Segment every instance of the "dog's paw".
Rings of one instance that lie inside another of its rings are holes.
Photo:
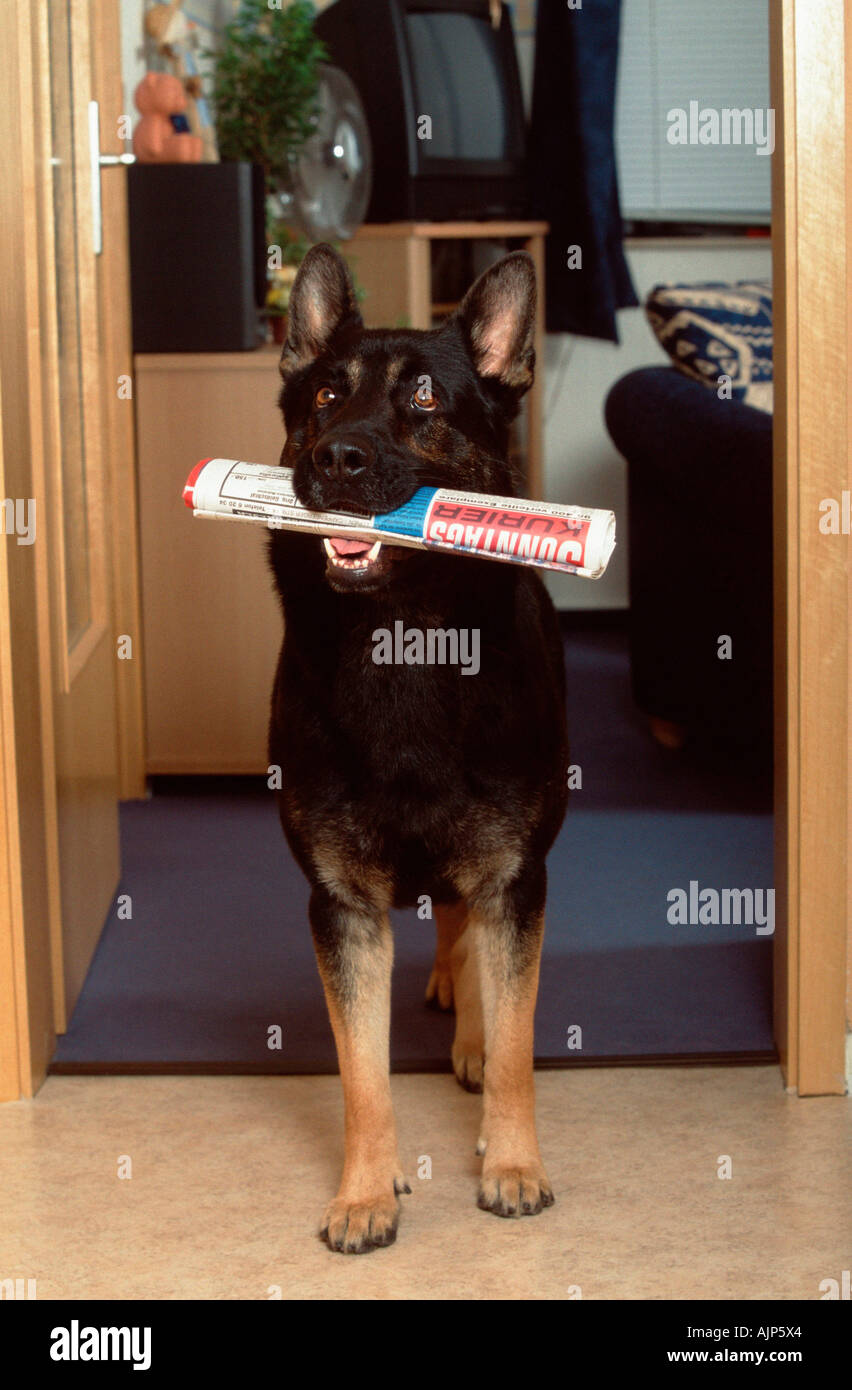
[[[452,1062],[455,1075],[460,1085],[465,1089],[474,1093],[481,1093],[483,1089],[483,1082],[484,1060],[481,1047],[468,1047],[454,1043],[452,1050]]]
[[[478,1199],[478,1207],[503,1217],[517,1217],[537,1214],[545,1207],[553,1205],[555,1199],[548,1179],[543,1169],[537,1165],[505,1165],[489,1168],[486,1163],[481,1180]]]
[[[378,1195],[363,1199],[351,1199],[338,1195],[327,1207],[319,1234],[332,1251],[350,1254],[363,1254],[375,1249],[391,1245],[396,1239],[400,1209],[397,1193],[411,1193],[411,1188],[402,1178],[396,1178],[392,1187]]]
[[[432,971],[426,988],[425,999],[426,1003],[434,1008],[448,1011],[452,1009],[454,1004],[452,976],[449,966],[445,968],[440,967],[436,964]]]

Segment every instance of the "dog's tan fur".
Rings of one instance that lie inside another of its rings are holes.
[[[553,1191],[543,1166],[536,1135],[533,1066],[533,1029],[544,924],[540,917],[535,942],[528,941],[523,960],[513,960],[506,933],[499,922],[475,917],[470,925],[476,930],[483,1008],[485,1052],[483,1121],[478,1149],[484,1156],[479,1205],[501,1215],[529,1214],[553,1203]]]
[[[484,1033],[479,972],[475,934],[469,929],[469,909],[462,899],[450,906],[435,906],[437,937],[435,963],[426,992],[426,1002],[434,1002],[444,1009],[455,1008],[456,1026],[452,1050],[452,1059],[455,1076],[465,1089],[482,1092],[484,1057]]]
[[[522,960],[511,951],[508,932],[493,916],[491,905],[470,910],[462,900],[435,908],[437,939],[435,964],[427,989],[427,998],[456,1011],[456,1030],[452,1053],[455,1076],[466,1089],[485,1092],[478,1152],[484,1156],[478,1205],[501,1215],[528,1214],[553,1203],[552,1190],[541,1160],[536,1133],[533,1070],[533,1020],[537,990],[543,919],[534,943],[528,939]],[[376,919],[352,908],[346,926],[346,958],[330,965],[319,952],[319,967],[337,1048],[344,1094],[345,1154],[340,1190],[325,1212],[322,1233],[334,1249],[355,1253],[393,1241],[399,1217],[398,1193],[409,1191],[400,1162],[389,1080],[390,987],[393,956],[392,932],[387,916]]]
[[[333,1248],[350,1254],[392,1242],[396,1232],[399,1210],[398,1193],[409,1190],[399,1158],[389,1079],[390,990],[393,955],[392,932],[386,916],[377,924],[353,913],[347,929],[347,959],[332,972],[320,954],[319,967],[336,1044],[344,1096],[345,1157],[339,1192],[326,1209],[321,1232]]]

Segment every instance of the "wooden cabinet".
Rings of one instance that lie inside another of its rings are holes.
[[[192,466],[203,457],[232,457],[271,465],[277,462],[283,442],[283,426],[277,406],[279,348],[270,344],[253,352],[202,354],[139,354],[135,360],[147,740],[146,766],[148,774],[241,774],[265,771],[269,699],[284,626],[265,558],[266,528],[230,521],[196,520],[181,501],[181,489]],[[398,224],[362,228],[345,249],[367,294],[362,308],[367,326],[431,327],[442,310],[432,303],[430,241],[441,238],[515,239],[529,249],[542,276],[544,223],[486,223],[482,224]],[[531,495],[539,494],[541,474],[541,376],[527,399],[528,488]],[[542,364],[540,312],[538,356]]]
[[[280,348],[269,346],[247,353],[137,355],[135,361],[148,773],[255,773],[265,768],[269,698],[284,626],[265,558],[266,528],[246,523],[195,519],[180,497],[189,470],[201,458],[219,456],[275,464],[285,437],[277,401],[280,380],[277,369]]]

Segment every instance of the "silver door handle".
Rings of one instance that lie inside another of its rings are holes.
[[[91,100],[88,105],[88,125],[91,180],[91,193],[93,232],[93,248],[95,256],[102,254],[103,246],[102,207],[100,177],[100,171],[102,166],[130,165],[137,160],[134,154],[104,155],[100,151],[99,104],[96,100]]]

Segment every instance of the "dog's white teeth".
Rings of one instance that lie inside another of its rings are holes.
[[[364,555],[355,558],[345,558],[337,553],[328,538],[323,537],[323,543],[326,553],[333,565],[337,567],[360,570],[366,568],[377,559],[383,542],[376,541]]]

